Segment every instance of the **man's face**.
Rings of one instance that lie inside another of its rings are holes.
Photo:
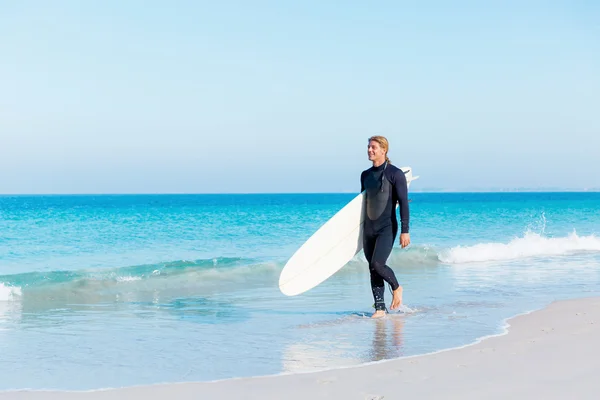
[[[369,142],[368,149],[368,157],[370,161],[384,160],[385,158],[385,154],[384,150],[380,147],[379,143],[373,140]]]

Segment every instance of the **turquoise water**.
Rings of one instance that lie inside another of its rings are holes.
[[[404,310],[377,321],[367,317],[373,312],[367,266],[361,253],[340,272],[312,291],[289,299],[277,289],[277,277],[286,260],[314,231],[352,198],[353,194],[243,195],[0,196],[0,389],[91,389],[166,382],[200,381],[331,368],[418,354],[469,344],[480,337],[503,332],[503,319],[541,307],[557,299],[596,295],[600,293],[600,193],[465,193],[441,194],[411,193],[411,246],[403,251],[397,245],[389,261],[404,288]]]

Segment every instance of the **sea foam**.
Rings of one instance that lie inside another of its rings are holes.
[[[12,301],[17,300],[21,297],[22,293],[20,287],[7,286],[2,283],[0,283],[0,301]]]
[[[458,264],[476,262],[515,260],[536,257],[560,256],[583,252],[600,252],[600,238],[593,235],[587,236],[579,236],[574,232],[564,237],[546,237],[537,233],[527,232],[524,236],[515,238],[506,243],[495,242],[478,244],[467,246],[457,246],[441,252],[438,256],[440,261],[449,264]]]

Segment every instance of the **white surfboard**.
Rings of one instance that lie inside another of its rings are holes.
[[[362,250],[362,230],[364,218],[364,198],[365,192],[362,192],[339,211],[313,234],[293,255],[284,266],[279,278],[279,287],[282,293],[289,296],[298,295],[320,284],[348,263],[356,254]],[[399,168],[404,172],[409,186],[412,181],[417,180],[418,176],[412,177],[412,168],[408,167]]]

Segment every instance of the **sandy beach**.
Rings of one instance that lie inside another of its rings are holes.
[[[597,376],[600,364],[600,298],[587,298],[552,303],[549,307],[508,320],[508,333],[487,338],[473,345],[426,355],[320,372],[229,380],[206,383],[169,384],[85,392],[32,391],[0,392],[1,400],[100,399],[260,399],[433,399],[597,399],[600,391],[600,380]]]

